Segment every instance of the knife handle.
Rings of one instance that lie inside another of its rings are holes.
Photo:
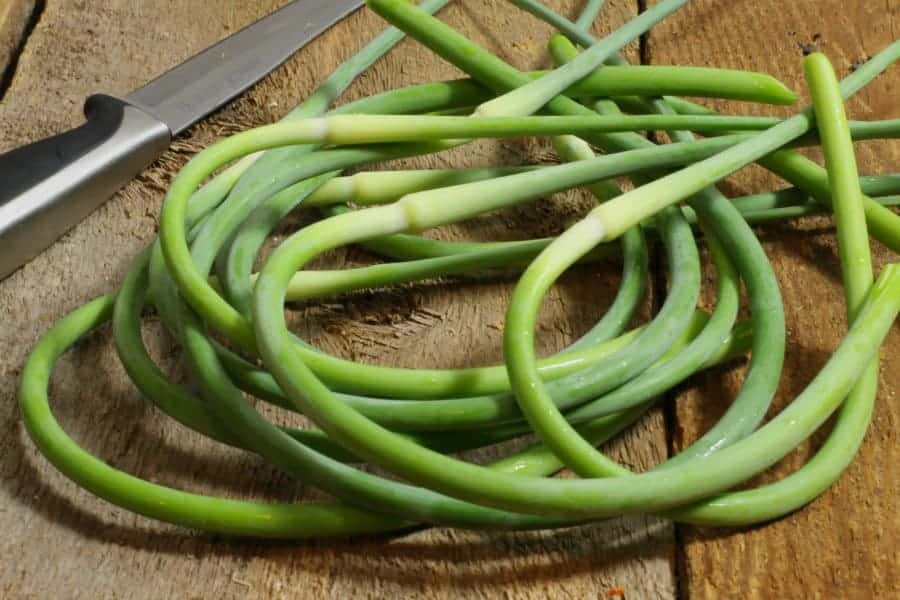
[[[171,139],[171,132],[164,123],[137,106],[119,98],[98,94],[88,98],[85,104],[86,122],[75,129],[20,147],[0,156],[0,279],[5,277],[46,248],[111,196],[165,150]]]

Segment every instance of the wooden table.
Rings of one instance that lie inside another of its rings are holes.
[[[217,539],[158,524],[100,502],[63,478],[38,455],[20,425],[15,388],[26,353],[52,322],[85,300],[115,288],[133,256],[152,239],[165,184],[194,152],[217,137],[278,118],[384,24],[364,10],[326,34],[242,98],[179,138],[160,160],[52,248],[0,284],[0,598],[267,598],[426,597],[603,598],[611,588],[624,588],[627,598],[863,598],[892,596],[900,585],[898,445],[900,375],[893,367],[900,352],[900,337],[894,329],[884,352],[878,408],[860,455],[837,485],[806,509],[772,524],[738,531],[708,531],[637,516],[565,531],[498,534],[435,529],[400,538],[329,542],[279,543]],[[202,11],[190,0],[67,2],[0,1],[0,67],[11,60],[16,69],[0,102],[0,151],[78,124],[82,100],[93,91],[124,93],[218,39],[276,8],[284,0],[210,0]],[[71,434],[114,465],[154,481],[226,496],[288,500],[304,496],[303,488],[255,458],[205,441],[158,415],[127,382],[104,332],[82,344],[62,361],[53,385],[54,410]],[[697,0],[626,51],[643,63],[712,65],[768,71],[802,93],[802,49],[818,45],[842,73],[895,39],[900,28],[899,3],[858,0]],[[359,294],[298,313],[299,330],[325,350],[364,361],[411,366],[483,364],[501,357],[501,321],[512,284],[505,281],[410,287],[378,294]],[[832,224],[827,217],[765,227],[761,234],[779,276],[787,309],[789,348],[777,406],[794,396],[823,364],[846,328]],[[646,468],[695,438],[726,408],[740,381],[743,364],[697,377],[609,450],[631,468]],[[442,18],[522,69],[548,65],[544,45],[550,32],[541,23],[496,1],[458,0]],[[592,268],[567,276],[547,299],[540,329],[541,351],[556,349],[577,336],[601,315],[618,282],[614,269]],[[570,193],[543,204],[491,216],[439,232],[444,237],[512,238],[559,230],[586,206],[584,198]],[[348,98],[429,79],[454,77],[459,73],[413,42],[405,42],[352,86]],[[545,145],[507,140],[415,162],[420,165],[519,163],[547,159]],[[853,118],[900,118],[900,72],[896,67],[849,103]],[[896,172],[900,166],[900,143],[872,142],[857,145],[864,173]],[[776,182],[753,167],[730,179],[722,188],[731,195],[771,188]],[[596,29],[599,34],[635,15],[643,1],[610,0]],[[146,336],[164,364],[177,369],[178,354],[151,321]],[[823,438],[817,437],[759,480],[768,482],[797,468]],[[334,254],[332,264],[347,265],[367,260],[360,251]],[[666,282],[657,279],[642,318],[659,302]],[[567,15],[577,14],[579,0],[552,2]],[[889,251],[875,245],[878,264],[891,260]],[[13,49],[26,30],[21,56]],[[729,111],[758,110],[731,103]],[[32,30],[25,25],[36,3]]]

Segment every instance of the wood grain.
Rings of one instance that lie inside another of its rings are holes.
[[[893,366],[900,355],[900,336],[895,327],[884,346],[877,411],[859,456],[839,482],[808,507],[777,522],[744,531],[712,531],[679,527],[684,545],[679,564],[680,598],[895,598],[900,585],[900,556],[898,552],[900,479],[894,466],[900,457],[897,433],[900,411],[896,398],[900,376]],[[895,2],[844,1],[782,2],[775,0],[741,0],[730,3],[696,0],[682,12],[651,31],[645,53],[651,63],[712,65],[770,72],[806,98],[802,64],[804,50],[818,49],[828,54],[840,76],[896,39],[900,27],[900,6]],[[847,327],[832,220],[822,217],[759,229],[779,278],[787,313],[788,349],[784,373],[772,415],[800,392],[830,356]],[[740,369],[713,371],[678,396],[675,446],[682,447],[703,433],[727,407],[740,385]],[[900,117],[900,74],[896,66],[848,103],[850,118],[865,119]],[[861,173],[895,173],[900,165],[900,143],[892,140],[856,144]],[[747,168],[722,187],[732,196],[785,185],[757,168]],[[778,479],[798,468],[823,440],[822,432],[758,479],[761,483]],[[876,266],[895,259],[893,254],[875,242]],[[748,108],[735,103],[718,105],[732,112],[749,112]]]
[[[655,518],[635,517],[559,532],[495,534],[436,529],[401,538],[299,543],[273,543],[216,539],[148,521],[94,499],[60,476],[38,455],[20,427],[14,391],[26,352],[53,321],[89,298],[114,289],[132,257],[153,238],[164,185],[194,151],[220,136],[276,119],[299,101],[341,61],[384,26],[375,16],[363,11],[329,32],[231,106],[187,133],[155,164],[58,243],[0,285],[0,457],[0,597],[7,598],[258,598],[555,597],[596,598],[615,586],[626,589],[630,598],[672,598],[675,590],[673,528]],[[202,12],[189,0],[138,3],[127,0],[49,3],[25,50],[15,78],[0,108],[0,150],[77,125],[83,98],[93,91],[124,93],[196,51],[275,8],[281,1],[206,2]],[[302,499],[311,493],[254,457],[210,443],[162,418],[131,387],[117,363],[106,332],[100,332],[63,359],[52,386],[54,410],[74,437],[114,465],[154,481],[229,497]],[[502,320],[511,282],[456,285],[422,285],[376,294],[359,294],[292,314],[296,328],[323,349],[361,361],[410,366],[460,366],[499,360]],[[544,48],[549,29],[498,1],[458,1],[441,15],[464,32],[522,68],[548,65]],[[551,293],[542,314],[540,350],[547,353],[576,337],[601,315],[618,283],[616,267],[575,272]],[[570,194],[438,232],[444,238],[511,239],[560,230],[587,206],[586,199]],[[457,76],[456,71],[414,43],[406,42],[362,77],[346,96],[352,98],[410,83]],[[406,163],[424,166],[518,163],[547,159],[547,147],[529,142],[482,143],[457,152]],[[666,456],[663,420],[657,412],[610,449],[613,455],[632,467],[644,468]],[[163,364],[177,370],[178,353],[151,322],[146,337]],[[610,1],[600,32],[622,22],[637,11],[636,0]],[[358,250],[332,255],[331,265],[347,265],[371,260]],[[581,3],[568,0],[553,3],[571,16]],[[637,43],[628,52],[637,60]]]

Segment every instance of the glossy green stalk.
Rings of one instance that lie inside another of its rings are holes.
[[[781,150],[759,160],[760,164],[808,193],[825,207],[831,207],[831,191],[827,172],[814,162],[796,151]],[[900,217],[871,198],[863,196],[863,206],[869,231],[872,236],[895,252],[900,252]]]
[[[694,104],[625,98],[641,111],[656,113],[637,117],[599,117],[565,96],[598,76],[568,86],[598,64],[605,47],[594,47],[572,65],[529,84],[533,76],[519,73],[399,0],[376,0],[496,91],[520,90],[487,104],[486,112],[527,113],[545,104],[550,113],[581,115],[563,122],[559,118],[340,117],[342,111],[397,113],[455,110],[489,94],[471,81],[405,89],[363,100],[334,111],[335,116],[318,117],[359,71],[403,35],[391,29],[339,70],[284,124],[236,136],[199,154],[175,179],[162,211],[160,241],[134,263],[117,298],[103,297],[71,313],[42,338],[26,363],[20,397],[26,427],[38,446],[62,472],[101,497],[142,514],[207,531],[268,537],[313,537],[405,529],[417,522],[511,529],[570,525],[624,512],[646,511],[694,522],[735,524],[776,516],[813,498],[841,473],[865,434],[877,383],[876,349],[900,310],[900,268],[891,264],[873,288],[858,174],[856,174],[848,125],[831,67],[817,55],[809,59],[808,72],[828,166],[825,190],[833,190],[851,328],[839,349],[798,400],[754,434],[780,369],[783,322],[776,286],[761,250],[737,209],[710,186],[688,201],[707,233],[719,275],[719,303],[711,317],[693,311],[698,286],[694,243],[682,211],[666,207],[655,218],[671,264],[672,288],[658,318],[643,328],[601,343],[623,329],[638,299],[634,278],[643,273],[639,256],[645,250],[639,224],[623,233],[625,276],[611,311],[581,341],[542,361],[514,356],[532,345],[512,344],[507,365],[461,370],[407,370],[358,365],[321,354],[285,329],[283,306],[300,268],[327,249],[360,241],[401,254],[434,253],[434,258],[310,278],[303,291],[319,293],[486,268],[519,267],[540,252],[515,293],[507,328],[509,339],[521,341],[532,329],[540,295],[575,257],[592,251],[606,224],[588,218],[551,243],[547,240],[457,245],[398,234],[458,220],[565,188],[588,183],[600,201],[618,195],[610,177],[633,173],[637,181],[663,168],[706,159],[706,170],[736,147],[759,152],[778,138],[791,137],[810,111],[762,134],[696,141],[677,127],[728,131],[749,120],[709,116]],[[287,473],[348,502],[297,505],[221,501],[138,480],[97,460],[72,441],[53,418],[46,393],[57,357],[86,333],[112,317],[118,354],[140,391],[178,421],[219,441],[251,450]],[[431,175],[401,173],[394,188],[361,193],[374,207],[338,214],[292,235],[265,263],[254,289],[250,270],[263,239],[286,213],[330,184],[339,197],[353,196],[360,180],[335,180],[341,169],[397,156],[424,154],[458,144],[461,137],[577,132],[619,153],[595,159],[585,141],[565,134],[553,140],[561,156],[577,163],[499,172],[469,172],[440,182]],[[634,421],[651,405],[651,397],[689,374],[743,350],[751,341],[746,323],[729,334],[738,307],[736,267],[746,282],[753,320],[753,353],[746,383],[728,414],[700,442],[652,473],[633,475],[593,449]],[[508,386],[507,368],[517,390],[543,385],[551,392],[526,412],[539,431],[570,432],[572,450],[564,450],[553,438],[482,468],[437,453],[491,444],[527,431]],[[148,289],[164,323],[181,343],[201,397],[167,379],[152,361],[141,339],[140,313]],[[776,484],[748,492],[723,492],[774,463],[826,419],[848,394],[831,438],[804,470]],[[245,400],[241,388],[308,415],[322,427],[321,432],[275,427]],[[208,321],[249,351],[256,350],[271,374],[216,343],[205,326]],[[658,148],[634,133],[609,133],[619,127],[653,126],[671,130],[677,144]],[[379,477],[342,463],[368,459],[423,487]],[[544,478],[565,464],[602,479],[571,481]],[[319,144],[414,140],[433,142],[317,150]],[[795,207],[743,199],[751,216]],[[778,153],[762,157],[787,170],[819,176]],[[206,280],[215,260],[230,304]],[[860,136],[882,135],[894,125],[856,126]],[[634,23],[610,37],[623,42],[636,31]],[[535,304],[531,315],[517,297],[525,289]],[[597,102],[597,112],[617,113],[612,101]],[[545,424],[535,421],[535,407],[552,417]],[[340,390],[384,394],[384,397],[334,393]],[[690,189],[675,173],[675,193]],[[897,226],[879,212],[885,232]],[[203,188],[205,178],[236,160]],[[446,3],[429,0],[422,7],[434,10]],[[439,97],[416,97],[425,87]],[[633,71],[611,79],[625,82]]]
[[[80,307],[62,319],[45,334],[29,356],[23,375],[20,397],[21,407],[27,430],[46,457],[68,477],[91,492],[114,504],[143,515],[178,525],[212,533],[290,539],[356,535],[385,531],[400,531],[412,527],[412,523],[334,503],[270,503],[224,499],[182,491],[145,481],[114,468],[81,448],[62,429],[50,410],[47,391],[50,375],[57,359],[82,337],[107,321],[112,313],[115,296],[100,297]],[[503,459],[492,467],[504,472],[536,476],[552,473],[560,466],[538,446]],[[600,444],[615,434],[640,415],[636,410],[628,414],[595,421],[585,429]]]
[[[770,75],[758,72],[708,67],[653,65],[617,65],[607,66],[591,73],[565,90],[564,95],[579,99],[614,98],[630,111],[645,112],[647,104],[636,95],[667,96],[678,94],[710,98],[719,98],[781,105],[796,102],[794,94],[779,81]],[[359,114],[382,113],[385,105],[396,107],[395,113],[410,113],[407,107],[418,104],[414,96],[428,96],[433,108],[415,112],[424,113],[475,107],[493,97],[489,91],[471,79],[455,80],[417,84],[363,98],[344,106]],[[680,114],[716,114],[711,110],[684,100],[675,99],[675,106]],[[538,70],[522,72],[530,80],[536,80],[547,75],[548,71]]]
[[[710,221],[722,239],[734,245],[734,257],[755,293],[751,295],[755,323],[753,328],[762,333],[754,337],[754,352],[748,377],[737,402],[739,407],[745,400],[766,405],[773,395],[783,353],[784,330],[783,315],[777,292],[777,283],[760,246],[750,230],[726,200],[719,196],[702,196],[697,205],[710,215]],[[502,90],[527,83],[527,79],[522,74],[438,21],[403,3],[384,2],[373,0],[372,4],[393,22],[405,28],[411,35],[487,85]],[[645,139],[631,134],[608,134],[596,138],[597,143],[619,150],[653,145]],[[588,114],[590,110],[563,97],[552,100],[548,108],[561,114]],[[762,414],[742,420],[745,429],[754,427]],[[719,447],[734,440],[721,440]],[[605,109],[608,103],[601,103]]]
[[[860,399],[856,404],[849,402],[842,411],[844,427],[837,426],[841,434],[830,440],[829,453],[814,459],[798,473],[776,484],[749,491],[727,494],[684,510],[673,511],[667,515],[673,518],[710,524],[728,525],[749,523],[784,514],[808,502],[834,481],[849,461],[859,444],[869,418],[877,377],[877,368],[875,375],[867,374],[868,379],[861,382],[859,391],[867,400]],[[852,206],[849,210],[856,210],[855,241],[851,243],[859,260],[868,261],[868,245],[862,213],[852,199],[862,196],[859,192],[860,182],[856,175],[849,132],[841,106],[838,86],[830,67],[823,68],[820,60],[819,69],[825,72],[824,78],[831,77],[827,84],[818,86],[818,96],[831,94],[829,112],[839,112],[839,118],[828,120],[831,138],[842,138],[840,144],[832,143],[831,163],[837,165],[838,177],[843,179],[845,188],[849,186],[847,201]],[[862,268],[860,278],[866,281],[864,288],[871,283],[871,269]],[[842,261],[847,273],[853,261]],[[890,185],[890,178],[885,182]]]
[[[872,414],[878,386],[878,360],[876,354],[849,392],[840,409],[836,422],[826,441],[811,460],[794,473],[775,483],[749,490],[731,493],[678,511],[679,517],[698,524],[715,525],[747,524],[774,518],[797,509],[814,499],[838,479],[855,455],[862,442]],[[872,287],[873,275],[862,195],[850,134],[836,77],[830,64],[823,54],[815,53],[806,58],[805,68],[819,132],[822,140],[838,235],[838,248],[847,304],[847,321],[852,324],[858,316]]]
[[[476,118],[455,116],[413,116],[339,115],[289,122],[257,128],[260,132],[269,129],[283,129],[293,144],[350,145],[395,142],[414,142],[471,138],[497,138],[572,134],[582,136],[601,133],[650,130],[672,131],[687,128],[706,133],[720,133],[741,130],[764,130],[780,124],[783,120],[767,117],[738,117],[682,115],[540,116],[480,116]]]
[[[594,209],[587,219],[594,221],[598,236],[597,242],[616,238],[626,229],[654,214],[663,208],[677,202],[732,173],[742,167],[778,149],[784,144],[806,132],[813,124],[811,108],[807,108],[802,112],[758,135],[726,151],[636,189]],[[840,89],[842,97],[847,98],[889,66],[900,57],[900,42],[895,42],[842,81]]]
[[[856,316],[872,284],[873,276],[865,214],[862,208],[862,196],[853,148],[843,104],[834,71],[824,54],[814,53],[806,58],[804,64],[816,118],[816,124],[822,141],[837,229],[838,246],[848,307],[848,320],[852,321]]]
[[[635,510],[660,510],[724,490],[772,464],[818,427],[838,404],[870,360],[900,309],[900,273],[893,267],[886,269],[864,312],[826,366],[798,399],[783,413],[755,434],[710,456],[661,471],[626,478],[583,480],[553,480],[506,476],[429,451],[407,442],[368,420],[336,398],[306,366],[285,327],[283,311],[284,293],[292,274],[318,254],[337,245],[388,233],[401,223],[391,222],[387,213],[384,219],[360,219],[338,225],[334,219],[310,226],[285,241],[266,262],[254,291],[254,325],[262,358],[290,399],[338,442],[355,453],[429,488],[487,505],[548,515],[597,517]],[[188,169],[179,176],[185,181],[193,181]],[[182,188],[176,179],[173,190]]]
[[[830,199],[827,172],[802,154],[788,150],[778,150],[760,158],[758,162],[763,166],[804,190],[825,206],[830,206]],[[900,252],[900,218],[869,198],[863,198],[868,228],[871,235],[896,252]],[[534,0],[519,0],[519,6],[547,20],[568,37],[584,46],[588,46],[594,42],[594,38],[563,17],[553,12]],[[714,111],[700,105],[667,96],[663,99],[681,114],[714,114]],[[891,54],[896,57],[899,42],[895,42],[879,54],[882,60],[892,61]],[[619,65],[628,64],[620,57],[613,57],[612,64]],[[885,68],[873,64],[869,62],[869,68]],[[842,97],[846,97],[846,90],[842,89]],[[887,121],[885,126],[892,127],[891,122]]]
[[[407,194],[427,190],[474,182],[546,168],[546,164],[533,166],[381,171],[363,171],[347,176],[336,177],[323,184],[302,201],[306,207],[319,207],[347,203],[359,206],[368,206],[392,202]],[[808,194],[797,188],[732,198],[732,202],[743,212],[757,212],[780,208],[819,205]],[[889,206],[895,202],[894,197],[900,190],[900,176],[896,175],[860,176],[860,184],[864,193],[872,197],[878,203]]]
[[[390,213],[390,222],[402,223],[414,230],[423,230],[454,219],[459,220],[495,208],[539,197],[548,193],[630,172],[638,168],[655,168],[692,160],[732,145],[740,136],[722,136],[688,144],[649,148],[552,167],[540,172],[527,172],[475,184],[467,184],[409,195],[396,204],[367,209]],[[173,185],[161,215],[161,243],[172,274],[186,300],[198,311],[205,315],[211,324],[245,347],[253,348],[253,336],[245,318],[216,294],[200,271],[195,266],[183,234],[188,197]],[[305,140],[306,129],[285,125],[264,127],[238,134],[207,148],[194,159],[198,168],[191,171],[192,178],[199,175],[201,180],[181,180],[186,188],[195,189],[199,183],[222,165],[258,151],[291,143],[293,134]],[[317,170],[326,172],[332,169],[317,161]],[[468,186],[479,186],[474,190],[480,195],[470,196]],[[451,195],[453,203],[445,203],[442,198]],[[551,170],[554,176],[545,176]]]
[[[683,6],[687,0],[662,0],[630,21],[605,38],[594,44],[578,57],[541,78],[511,91],[479,106],[476,110],[476,116],[508,115],[512,116],[534,114],[550,99],[595,70],[612,54],[632,40],[637,38],[655,24]]]
[[[719,236],[746,282],[755,334],[750,365],[741,391],[719,422],[698,440],[663,464],[660,468],[669,468],[715,452],[749,435],[763,418],[774,395],[784,352],[784,318],[776,279],[760,245],[731,203],[713,187],[703,189],[689,201],[690,206],[705,219],[712,234]],[[558,418],[546,421],[547,428],[539,429],[542,438],[551,441],[568,463],[585,473],[604,476],[617,473],[619,469],[610,469],[607,458],[588,445],[566,443],[575,433]],[[533,380],[533,366],[528,352],[516,349],[508,361],[511,372],[515,371],[522,377],[517,389],[532,413],[547,412],[542,406],[550,408],[539,384]],[[564,38],[555,35],[551,42],[556,60],[566,60],[578,51]],[[527,288],[519,289],[509,310],[511,314],[531,310],[527,304],[536,298],[527,294]],[[648,109],[668,115],[673,109],[665,102],[655,100],[648,103]],[[506,347],[519,347],[515,338],[522,336],[523,329],[507,329]],[[676,131],[672,134],[674,139],[681,142],[693,139],[689,133]],[[597,111],[608,110],[606,102],[598,102]],[[591,410],[593,406],[587,405],[583,410]]]
[[[739,277],[726,253],[714,235],[709,235],[707,239],[716,267],[718,282],[717,303],[710,319],[700,333],[691,341],[690,345],[674,354],[671,360],[651,367],[624,385],[604,395],[597,401],[586,404],[565,414],[566,422],[578,424],[602,416],[639,406],[641,400],[661,394],[693,374],[713,356],[729,336],[737,317],[739,305]],[[621,469],[609,470],[605,460],[600,465],[599,477],[623,473]],[[587,461],[585,472],[597,473],[597,462]],[[597,445],[589,444],[592,450]]]
[[[698,440],[659,467],[668,468],[714,452],[750,434],[763,417],[773,397],[784,349],[784,318],[774,274],[759,244],[732,206],[714,187],[708,187],[688,202],[691,208],[707,219],[712,230],[722,236],[746,281],[756,334],[750,367],[740,393],[718,423]],[[579,465],[588,473],[595,473],[602,476],[622,471],[609,469],[607,458],[588,445],[574,446],[563,445],[563,437],[575,434],[562,423],[559,427],[542,430],[542,436],[552,436],[560,451],[568,454],[568,462]],[[577,51],[565,38],[555,35],[549,45],[556,61],[570,60]],[[647,111],[670,115],[675,111],[669,101],[654,100],[645,102]],[[670,134],[675,142],[691,141],[694,137],[687,132],[675,131]],[[546,400],[532,394],[532,386],[522,383],[523,393],[532,397],[530,401],[543,404]],[[522,369],[526,363],[511,361],[510,370]],[[608,102],[597,102],[597,111],[607,109]],[[616,63],[625,63],[623,58],[615,56]],[[592,405],[581,407],[590,411]]]
[[[763,333],[754,338],[755,347],[748,377],[737,402],[738,407],[744,404],[744,398],[754,404],[766,405],[772,396],[780,369],[784,335],[783,315],[777,293],[777,284],[761,248],[751,232],[723,196],[705,195],[698,199],[697,206],[710,216],[710,221],[722,239],[734,245],[735,257],[754,292],[751,297],[755,322],[754,328]],[[520,85],[526,83],[521,74],[445,26],[408,6],[388,4],[391,9],[384,11],[391,19],[405,27],[412,35],[486,84],[497,87]],[[617,149],[639,147],[653,144],[638,136],[623,134],[616,136],[605,136],[597,142]],[[564,98],[557,98],[550,106],[564,114],[578,114],[588,109],[579,105],[570,103]],[[755,426],[762,414],[756,414],[742,420],[744,431]],[[734,440],[720,440],[717,448]]]
[[[279,299],[279,287],[282,282],[285,286],[292,272],[317,253],[336,244],[360,239],[390,231],[403,221],[393,222],[390,217],[391,213],[385,212],[382,218],[349,221],[338,223],[336,219],[319,227],[313,226],[293,237],[273,255],[260,277],[254,294],[257,299],[268,296],[264,302],[257,302],[255,306],[254,319],[266,362],[276,370],[276,377],[292,398],[299,402],[315,402],[320,410],[340,411],[341,405],[332,401],[322,404],[316,397],[321,394],[322,402],[328,394],[326,389],[316,385],[316,378],[306,371],[302,362],[291,361],[292,348],[279,342],[274,346],[268,345],[279,340],[283,318],[280,309],[272,310],[271,303],[283,300],[283,293]],[[349,428],[342,426],[337,430],[352,437],[355,430],[359,429],[364,420]],[[270,269],[273,279],[271,283],[266,279]],[[352,418],[352,412],[337,416]],[[380,433],[376,430],[369,430],[367,434]],[[298,385],[285,387],[285,382]],[[408,453],[412,448],[404,448]],[[302,387],[303,392],[296,396]],[[267,310],[260,310],[263,305]]]
[[[583,29],[589,30],[605,4],[605,0],[587,0],[583,8],[576,21],[577,26]]]
[[[62,319],[44,335],[32,351],[24,369],[20,391],[20,405],[27,430],[41,452],[65,475],[92,493],[136,513],[191,528],[229,534],[285,538],[333,536],[404,527],[403,521],[348,507],[325,503],[293,504],[277,504],[216,498],[177,490],[142,480],[114,468],[84,450],[64,432],[50,410],[47,390],[53,366],[58,358],[83,335],[110,318],[115,296],[100,297],[80,307]]]
[[[514,5],[548,23],[574,42],[586,48],[591,46],[597,41],[585,28],[572,22],[535,0],[508,0]],[[675,97],[671,97],[660,94],[644,94],[648,96],[663,96],[663,100],[679,113],[686,114],[707,114],[715,112],[701,105]],[[771,96],[779,99],[772,102],[780,104],[793,104],[796,100],[795,94],[774,78],[765,82],[760,81],[760,85],[766,88]],[[623,98],[634,107],[644,109],[651,108],[644,98]],[[629,64],[621,55],[613,54],[607,61],[609,65],[621,67]],[[628,68],[636,68],[629,65]]]

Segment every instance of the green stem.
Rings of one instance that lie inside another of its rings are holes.
[[[627,23],[605,38],[597,42],[576,58],[543,77],[500,96],[479,106],[476,110],[476,116],[486,116],[503,115],[513,116],[533,114],[549,101],[570,86],[595,70],[612,54],[632,40],[637,38],[655,24],[682,7],[688,0],[662,0]]]

